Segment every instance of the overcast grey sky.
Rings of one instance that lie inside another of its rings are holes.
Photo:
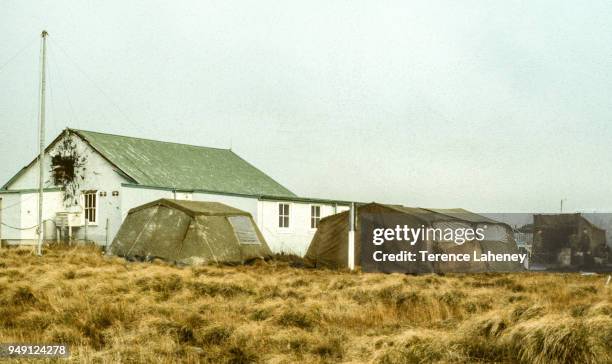
[[[66,126],[104,132],[216,147],[229,147],[301,196],[399,203],[430,207],[463,207],[481,211],[556,211],[563,196],[569,210],[612,211],[612,2],[608,1],[230,1],[1,1],[0,10],[0,158],[2,184],[36,155],[39,31],[49,30],[49,57],[48,142]],[[25,50],[5,65],[24,46]]]

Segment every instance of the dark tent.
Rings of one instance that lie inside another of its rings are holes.
[[[432,253],[459,253],[480,254],[486,252],[497,254],[518,254],[519,251],[513,238],[512,231],[508,225],[462,209],[428,209],[370,203],[358,207],[356,213],[355,256],[357,266],[363,264],[360,260],[362,250],[360,229],[363,221],[374,217],[383,226],[406,225],[411,227],[456,228],[479,228],[486,227],[483,241],[471,240],[459,245],[452,241],[436,240],[420,240],[413,247],[408,247],[404,244],[401,249],[413,251],[427,250]],[[314,267],[345,268],[348,264],[348,250],[349,210],[322,219],[305,256],[305,260],[308,265]],[[417,261],[408,265],[404,264],[401,269],[394,270],[387,261],[382,271],[399,271],[411,273],[444,272],[522,271],[524,266],[517,262],[437,262],[433,263]],[[401,243],[392,242],[384,247],[390,251],[397,251]]]
[[[111,252],[120,256],[142,258],[159,258],[170,261],[192,264],[215,262],[241,263],[252,259],[269,257],[272,253],[249,213],[217,202],[205,202],[162,199],[131,209],[128,214],[111,246]]]

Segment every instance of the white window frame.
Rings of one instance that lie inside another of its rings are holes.
[[[97,190],[88,190],[82,192],[82,196],[83,216],[85,222],[89,225],[97,225],[99,214],[99,198]],[[94,207],[88,207],[88,197],[93,196]],[[91,213],[93,210],[93,220],[89,219],[88,217]]]
[[[278,210],[277,208],[278,218],[277,223],[278,229],[282,230],[286,230],[290,229],[291,223],[291,203],[281,202],[277,204]],[[281,211],[281,206],[286,206],[287,210],[285,211]],[[281,218],[283,219],[283,223],[281,225]],[[286,226],[285,224],[284,219],[286,219]]]
[[[322,217],[321,216],[321,205],[313,204],[311,205],[310,206],[310,229],[313,230],[317,230]],[[314,215],[315,209],[318,210],[318,214]],[[316,225],[314,226],[313,227],[313,223],[316,219]]]

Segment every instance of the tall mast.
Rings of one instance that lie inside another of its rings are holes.
[[[46,39],[48,35],[47,31],[43,30],[41,34],[42,42],[41,76],[40,103],[39,145],[39,187],[38,210],[38,226],[37,230],[38,234],[37,255],[42,255],[42,248],[44,231],[43,222],[43,204],[44,172],[45,122],[45,97],[46,75]]]

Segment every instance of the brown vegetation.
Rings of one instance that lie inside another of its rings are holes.
[[[612,358],[612,287],[606,289],[603,276],[581,276],[574,274],[523,274],[433,275],[415,276],[353,273],[292,268],[293,262],[257,262],[250,266],[177,268],[160,262],[148,263],[127,262],[117,257],[104,257],[96,248],[54,248],[38,258],[26,250],[0,249],[0,342],[67,343],[71,345],[71,360],[77,362],[202,362],[217,363],[362,362],[385,363],[474,362],[536,363],[609,363]]]

